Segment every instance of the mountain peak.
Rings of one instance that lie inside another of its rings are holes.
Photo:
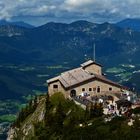
[[[80,20],[70,23],[70,25],[75,26],[90,26],[95,24],[96,23],[89,22],[85,20]]]
[[[61,28],[63,28],[69,25],[65,23],[53,22],[49,22],[45,24],[38,27],[36,28],[38,29],[42,28],[43,29],[56,29],[54,30]]]

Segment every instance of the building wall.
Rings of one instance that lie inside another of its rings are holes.
[[[50,84],[48,84],[48,91],[49,95],[53,95],[54,93],[59,92],[65,93],[66,92],[63,87],[59,81],[55,81],[57,82],[54,82]],[[54,88],[54,85],[58,85],[58,88]],[[67,96],[67,95],[66,94],[66,96]]]
[[[96,80],[93,81],[88,83],[77,87],[73,89],[76,90],[76,95],[78,95],[82,93],[90,93],[88,94],[92,95],[100,93],[109,92],[109,91],[111,92],[120,92],[121,90],[122,89],[115,86],[109,84]],[[50,95],[54,94],[55,92],[59,92],[59,91],[63,93],[64,93],[65,97],[69,97],[71,90],[74,90],[72,89],[71,89],[67,91],[65,90],[59,81],[52,83],[48,85],[48,91]],[[58,88],[57,89],[53,87],[55,86],[53,85],[58,85]],[[98,88],[100,88],[100,92],[98,92]],[[109,88],[112,88],[112,90],[110,91]],[[82,90],[84,87],[85,91]],[[91,89],[91,91],[88,90]]]
[[[82,93],[89,93],[90,95],[99,94],[97,93],[112,92],[120,92],[121,90],[122,89],[117,87],[103,82],[95,80],[95,81],[90,82],[86,84],[79,86],[73,89],[76,90],[76,94],[78,95]],[[100,90],[100,92],[97,91],[99,86]],[[110,92],[109,88],[113,88],[112,89]],[[70,94],[71,89],[70,91],[69,89],[68,93]],[[84,88],[85,88],[85,91],[81,90]],[[91,91],[88,90],[91,89]]]
[[[85,70],[89,71],[90,73],[94,73],[100,75],[102,75],[102,68],[99,66],[95,64],[91,64],[93,65],[90,65],[86,67],[85,66]]]

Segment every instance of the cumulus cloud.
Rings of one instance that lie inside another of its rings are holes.
[[[140,18],[140,0],[124,0],[126,1],[118,0],[29,0],[2,0],[4,1],[0,1],[0,19],[12,20],[14,19],[18,20],[19,19],[23,20],[22,19],[30,21],[29,18],[33,22],[37,22],[37,20],[48,21],[70,22],[74,20],[83,19],[95,22],[116,21],[126,18]]]
[[[63,4],[62,5],[65,10],[69,11],[69,13],[74,13],[72,12],[80,13],[82,18],[86,16],[87,18],[87,19],[99,22],[112,21],[117,21],[126,18],[140,18],[140,0],[124,0],[126,1],[118,0],[65,0]]]
[[[31,15],[35,16],[39,16],[40,14],[40,16],[55,8],[56,7],[52,5],[48,5],[49,2],[46,2],[49,0],[29,0],[31,1],[27,0],[3,0],[5,1],[0,1],[0,19],[7,19],[11,18],[15,16],[33,16]]]
[[[80,7],[84,5],[88,5],[93,3],[95,1],[89,0],[68,0],[64,1],[64,4],[71,7]]]

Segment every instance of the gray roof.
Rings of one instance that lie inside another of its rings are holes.
[[[117,86],[118,87],[125,88],[127,87],[124,87],[121,85],[117,83],[112,81],[101,75],[94,74],[96,79],[97,79],[106,83]]]
[[[90,60],[80,65],[82,66],[83,67],[84,67],[93,63],[93,62],[94,61]]]
[[[95,62],[95,61],[90,60],[80,65],[83,67],[86,67],[92,64],[95,64],[99,66],[103,66],[101,65],[100,64]]]
[[[114,85],[118,87],[122,87],[122,86],[112,81],[105,78],[104,76],[100,75],[92,74],[82,68],[84,67],[91,64],[92,63],[96,63],[91,60],[88,61],[80,65],[83,67],[81,67],[67,71],[62,73],[58,76],[48,80],[47,81],[48,85],[50,83],[56,82],[55,81],[59,80],[62,85],[66,88],[68,88],[72,86],[74,86],[81,83],[85,81],[87,81],[91,79],[96,79],[104,82],[110,84]]]
[[[52,78],[48,80],[47,79],[47,83],[51,83],[55,81],[59,80],[59,76]]]
[[[65,88],[68,88],[69,87],[85,81],[90,79],[94,78],[94,75],[92,75],[86,71],[84,70],[80,67],[81,68],[78,68],[65,72],[60,75],[59,79],[61,83],[62,83]]]

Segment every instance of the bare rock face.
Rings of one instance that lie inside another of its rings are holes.
[[[17,136],[16,131],[17,128],[12,129],[14,128],[10,128],[9,133],[8,131],[8,136],[7,140],[14,140],[14,136],[15,138]]]
[[[20,127],[21,128],[14,127],[9,129],[7,140],[16,140],[14,139],[22,140],[26,140],[30,139],[30,137],[34,136],[34,124],[38,122],[42,122],[44,120],[45,112],[45,97],[40,97],[38,100],[38,104],[34,112],[27,117],[24,121]]]

